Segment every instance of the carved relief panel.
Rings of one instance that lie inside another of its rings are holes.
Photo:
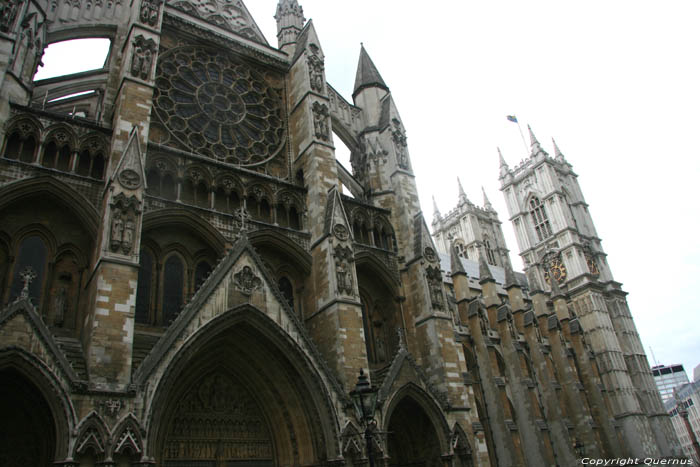
[[[168,428],[167,435],[163,450],[163,459],[166,464],[170,461],[209,461],[228,462],[240,460],[256,461],[256,465],[265,465],[267,461],[272,462],[273,450],[268,428],[261,409],[246,389],[230,375],[219,372],[214,372],[204,378],[200,383],[193,386],[180,400],[175,410]]]

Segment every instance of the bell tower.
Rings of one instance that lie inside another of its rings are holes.
[[[529,157],[511,169],[499,150],[501,187],[517,240],[520,253],[532,288],[564,291],[568,297],[568,310],[578,317],[595,354],[602,378],[612,400],[612,411],[627,443],[637,456],[654,457],[678,454],[678,445],[658,394],[642,344],[631,315],[621,284],[614,279],[572,165],[566,159],[557,144],[553,141],[554,157],[547,154],[528,125],[531,144]]]

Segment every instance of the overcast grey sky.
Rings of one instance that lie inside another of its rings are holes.
[[[700,306],[695,294],[700,288],[699,196],[700,174],[700,63],[698,59],[700,3],[696,0],[536,1],[509,0],[471,1],[355,0],[351,2],[300,0],[307,18],[313,18],[326,58],[326,79],[350,101],[361,41],[393,93],[404,123],[424,214],[431,223],[433,194],[443,214],[457,205],[457,175],[473,203],[482,204],[481,185],[485,188],[501,219],[516,270],[523,268],[499,188],[497,145],[511,167],[527,156],[516,125],[505,120],[506,115],[515,114],[523,125],[529,123],[546,150],[553,154],[551,140],[553,136],[577,174],[615,278],[622,283],[651,364],[650,346],[660,364],[683,363],[689,374],[700,361]],[[249,0],[245,3],[272,46],[276,46],[275,0]]]

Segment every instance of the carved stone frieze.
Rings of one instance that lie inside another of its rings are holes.
[[[164,460],[205,460],[218,458],[231,461],[238,460],[267,460],[272,458],[272,448],[268,428],[260,408],[247,390],[238,382],[224,374],[217,372],[209,375],[183,395],[175,410],[175,414],[169,427],[164,452]]]
[[[253,20],[248,14],[241,0],[176,0],[168,2],[171,6],[227,30],[241,35],[257,42],[263,42]]]

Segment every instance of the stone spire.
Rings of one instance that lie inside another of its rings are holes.
[[[542,148],[539,142],[535,136],[529,124],[528,125],[528,130],[530,138],[531,144],[531,157],[535,157],[539,155],[539,154],[543,154],[544,156],[548,155]]]
[[[550,275],[550,280],[551,294],[551,298],[553,299],[561,297],[564,297],[564,295],[560,288],[556,279]]]
[[[469,201],[461,183],[461,181],[459,177],[457,177],[458,186],[459,194],[459,203],[469,203]]]
[[[389,89],[365,49],[363,44],[361,44],[361,48],[356,75],[355,84],[353,90],[353,97],[355,97],[362,89],[370,87],[375,87],[383,89],[388,92]]]
[[[494,211],[494,209],[488,198],[484,188],[482,185],[483,203],[483,205],[485,209],[490,211]]]
[[[439,220],[441,218],[441,214],[438,207],[435,199],[433,195],[432,199],[433,205],[433,215],[434,221],[437,220]]]
[[[302,7],[298,4],[297,0],[279,0],[275,16],[277,23],[277,29],[278,47],[291,56],[298,36],[304,26],[305,20]]]
[[[506,176],[509,172],[510,171],[509,167],[504,158],[501,150],[498,146],[497,149],[499,157],[499,165],[500,171],[499,169],[500,178],[502,178]]]
[[[516,286],[521,287],[517,280],[511,264],[509,260],[505,260],[504,263],[505,277],[505,281],[504,288],[508,289],[508,288]]]
[[[453,241],[450,245],[451,270],[451,275],[453,276],[457,274],[461,274],[465,275],[467,274],[462,263],[457,250],[456,246]]]
[[[559,148],[553,137],[552,140],[554,148],[555,159],[560,162],[566,163],[567,162],[563,154]]]

